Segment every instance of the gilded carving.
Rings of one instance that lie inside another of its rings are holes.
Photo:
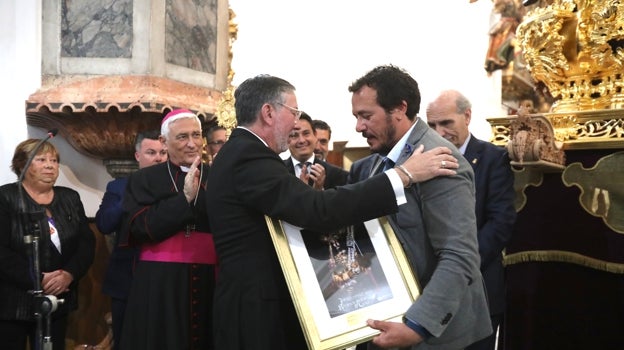
[[[545,117],[547,118],[552,126],[554,133],[554,138],[559,144],[563,144],[563,142],[570,140],[578,139],[578,133],[577,128],[578,124],[575,115],[546,115]]]
[[[232,50],[233,44],[237,38],[238,27],[234,20],[236,16],[233,10],[229,8],[229,47],[228,62],[229,70],[227,80],[227,88],[223,93],[221,98],[217,105],[217,109],[216,113],[218,124],[226,128],[229,137],[231,130],[235,128],[237,124],[236,119],[234,103],[234,91],[235,89],[232,85],[232,81],[235,73],[232,67],[233,52]]]
[[[492,125],[493,135],[492,139],[491,141],[495,144],[500,146],[501,145],[506,145],[510,140],[510,129],[508,125]]]
[[[624,5],[617,0],[605,1],[577,0],[555,0],[531,11],[525,16],[517,31],[517,37],[529,70],[536,81],[544,83],[550,92],[557,100],[553,106],[553,112],[593,110],[620,108],[624,106],[624,78],[623,71],[624,52],[622,46],[624,39]]]
[[[563,149],[624,148],[624,112],[621,108],[611,110],[584,111],[557,113],[547,113],[541,114],[552,127],[554,138],[557,143],[561,143]],[[514,137],[510,126],[518,116],[511,116],[503,118],[492,118],[488,120],[492,126],[492,142],[500,146],[504,146]]]
[[[624,135],[624,119],[613,119],[609,120],[592,120],[582,127],[578,127],[578,135],[580,136],[600,138],[622,138]]]

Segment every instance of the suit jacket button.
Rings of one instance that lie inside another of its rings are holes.
[[[447,313],[443,320],[441,321],[441,325],[445,325],[450,321],[452,317],[452,313]]]

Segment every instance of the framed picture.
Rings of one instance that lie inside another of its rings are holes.
[[[326,350],[343,349],[371,339],[379,333],[366,325],[366,319],[374,319],[401,322],[403,314],[419,295],[418,284],[400,244],[386,218],[378,218],[359,225],[346,227],[332,232],[313,232],[267,216],[266,220],[309,348],[313,350]]]

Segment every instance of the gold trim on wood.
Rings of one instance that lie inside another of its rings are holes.
[[[624,148],[624,109],[583,111],[560,113],[546,113],[542,115],[551,125],[554,131],[555,142],[562,144],[562,150],[593,149],[613,149]],[[512,122],[518,118],[517,115],[487,119],[492,129],[492,142],[497,145],[505,147],[512,138],[512,132],[511,128]]]

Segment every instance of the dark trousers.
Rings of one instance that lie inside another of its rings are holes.
[[[115,298],[111,298],[111,305],[112,327],[114,344],[113,349],[116,350],[120,350],[121,338],[123,326],[123,322],[127,303],[127,299]]]
[[[0,320],[0,342],[3,350],[22,350],[26,349],[26,339],[29,340],[31,350],[42,350],[35,338],[37,327],[35,322],[27,321],[14,321]],[[65,350],[65,336],[67,325],[67,314],[60,317],[55,317],[51,323],[50,335],[53,346],[53,350]],[[45,336],[45,321],[44,323],[43,335]]]

